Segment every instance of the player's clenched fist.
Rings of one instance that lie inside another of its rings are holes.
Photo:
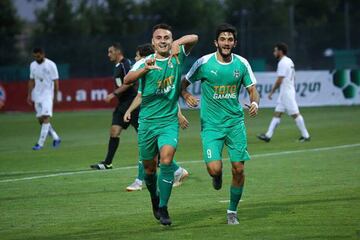
[[[126,122],[130,122],[131,118],[131,112],[130,111],[126,111],[126,113],[124,115],[123,120]]]

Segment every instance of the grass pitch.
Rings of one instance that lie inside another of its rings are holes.
[[[220,191],[213,190],[202,160],[198,111],[184,111],[190,122],[190,128],[180,133],[180,141],[176,158],[191,174],[189,178],[181,187],[174,189],[168,208],[174,224],[170,227],[163,227],[153,218],[147,190],[128,193],[124,188],[133,181],[136,175],[137,147],[135,130],[129,129],[122,133],[119,148],[114,161],[115,169],[107,171],[91,171],[88,166],[104,159],[107,146],[109,126],[111,122],[111,111],[75,112],[54,113],[53,125],[63,140],[60,149],[52,149],[50,138],[43,150],[35,152],[30,149],[36,141],[40,130],[33,114],[0,114],[0,239],[209,239],[360,239],[360,107],[303,108],[302,112],[312,138],[310,143],[297,143],[299,133],[292,118],[284,117],[271,142],[263,143],[256,139],[256,134],[266,131],[272,113],[272,109],[262,109],[257,119],[246,118],[248,133],[249,151],[254,158],[246,164],[246,183],[243,197],[239,207],[240,226],[226,226],[226,211],[229,197],[230,165],[226,160],[224,166],[224,184]],[[225,150],[224,158],[228,157]]]

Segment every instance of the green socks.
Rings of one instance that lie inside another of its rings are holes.
[[[144,167],[142,161],[139,160],[138,163],[138,172],[137,179],[141,180],[142,182],[144,179],[144,174],[145,176]]]
[[[230,203],[228,209],[228,210],[233,211],[237,211],[237,207],[242,195],[243,189],[243,187],[239,187],[231,186],[230,189]]]
[[[144,167],[141,161],[139,161],[138,164],[138,172],[137,179],[141,180],[142,182],[144,179],[144,174],[145,176]],[[180,168],[175,159],[174,159],[172,163],[172,166],[174,170],[174,172],[178,170]]]
[[[174,177],[174,167],[171,163],[170,165],[160,164],[160,172],[158,182],[159,189],[160,195],[160,202],[159,207],[167,206],[171,193]]]
[[[157,173],[150,175],[145,174],[144,177],[145,183],[147,188],[150,193],[152,199],[157,197],[158,196],[157,189]]]
[[[175,159],[173,159],[172,164],[174,171],[174,172],[178,170],[179,169],[179,165],[177,163]]]

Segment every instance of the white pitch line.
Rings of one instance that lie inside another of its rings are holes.
[[[111,172],[115,170],[121,170],[134,169],[138,167],[136,166],[126,166],[128,167],[124,167],[116,168],[111,171],[105,171],[87,170],[68,172],[57,173],[53,174],[43,175],[28,177],[14,179],[10,179],[0,180],[0,183],[3,183],[21,181],[32,180],[37,179],[54,177],[63,176],[67,176],[81,174],[90,173],[107,172]],[[314,152],[330,150],[349,148],[355,147],[359,147],[360,143],[356,143],[354,144],[340,145],[329,147],[316,148],[299,150],[287,151],[269,153],[257,154],[252,155],[253,158],[262,157],[276,156],[292,154],[308,152]],[[194,161],[178,162],[181,164],[197,163],[201,163],[204,161],[202,160],[192,160]],[[225,159],[223,160],[229,160],[227,159],[229,158]]]

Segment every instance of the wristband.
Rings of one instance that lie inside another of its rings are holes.
[[[258,103],[254,101],[252,102],[251,103],[252,106],[253,104],[257,107],[255,108],[259,108]]]

